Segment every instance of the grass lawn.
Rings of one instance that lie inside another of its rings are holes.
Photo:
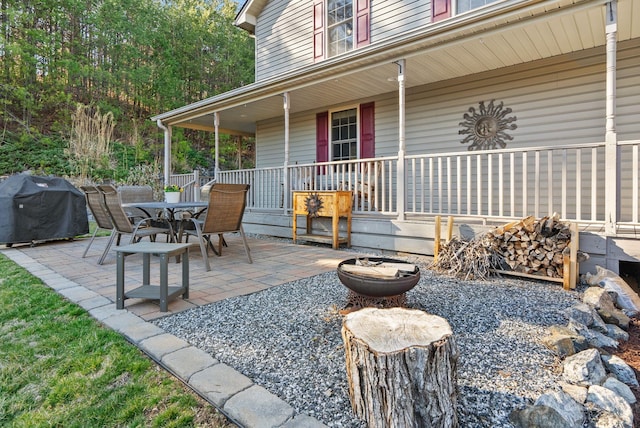
[[[0,426],[19,427],[61,426],[68,427],[183,427],[191,426],[228,427],[233,426],[210,405],[161,368],[116,332],[102,326],[80,307],[67,301],[22,268],[0,253]]]

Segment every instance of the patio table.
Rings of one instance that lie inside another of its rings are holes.
[[[169,215],[171,221],[175,220],[175,214],[176,210],[181,209],[187,210],[192,208],[196,210],[201,209],[195,213],[196,217],[204,211],[204,209],[208,207],[208,201],[195,201],[187,202],[187,201],[172,203],[164,201],[146,201],[144,202],[130,202],[122,204],[123,208],[137,208],[142,210],[150,217],[152,217],[147,210],[160,209],[165,210]]]
[[[144,202],[131,202],[122,204],[122,208],[136,208],[142,210],[149,218],[153,218],[149,211],[152,210],[163,210],[167,215],[165,221],[171,222],[174,232],[174,241],[178,242],[179,235],[178,230],[180,230],[178,223],[179,221],[176,217],[176,211],[181,209],[186,210],[194,209],[193,217],[198,218],[198,216],[204,212],[208,206],[208,202],[204,201],[178,202],[174,203],[163,201],[146,201]]]

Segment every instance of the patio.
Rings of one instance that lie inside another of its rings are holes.
[[[125,310],[117,310],[115,302],[116,251],[110,252],[103,266],[96,263],[108,238],[98,238],[86,259],[81,258],[87,239],[49,242],[32,246],[26,244],[0,250],[67,298],[78,303],[106,326],[117,331],[226,414],[235,423],[242,427],[275,426],[361,426],[350,411],[343,371],[344,355],[341,350],[340,317],[335,306],[347,295],[334,273],[339,261],[353,257],[353,252],[309,245],[295,245],[285,240],[249,238],[254,264],[247,264],[240,236],[230,234],[222,257],[211,256],[212,271],[206,272],[198,251],[192,251],[190,257],[190,299],[184,301],[179,297],[169,303],[169,312],[160,312],[158,302],[133,299],[125,301]],[[555,284],[532,282],[506,278],[491,282],[464,281],[442,277],[426,269],[421,281],[411,294],[409,305],[444,318],[452,324],[462,356],[458,368],[461,407],[458,413],[463,426],[507,426],[508,409],[521,408],[559,380],[557,361],[539,341],[549,326],[564,323],[563,310],[580,299],[577,292],[564,290]],[[127,262],[126,280],[134,288],[142,278],[141,255],[132,255]],[[169,282],[179,282],[181,264],[171,262],[169,268]],[[232,300],[228,298],[243,295],[248,297]]]
[[[221,257],[210,255],[211,270],[207,273],[196,242],[190,249],[190,292],[187,300],[177,297],[169,302],[168,312],[160,312],[158,300],[126,299],[125,309],[147,321],[195,307],[237,296],[249,294],[300,279],[335,270],[339,262],[350,256],[348,252],[319,246],[297,245],[281,240],[270,240],[247,236],[253,259],[252,265],[247,262],[240,234],[224,234],[228,244]],[[108,236],[95,239],[86,257],[81,258],[89,239],[78,239],[71,241],[52,241],[31,246],[27,244],[16,244],[11,248],[2,248],[4,254],[14,251],[19,251],[67,279],[112,301],[115,310],[116,292],[116,252],[111,250],[102,266],[96,263],[108,240]],[[138,286],[142,280],[142,255],[127,256],[125,279],[125,289],[129,290]],[[179,284],[181,280],[181,265],[173,262],[169,264],[169,284]],[[151,279],[154,284],[159,274],[158,261],[151,259]]]

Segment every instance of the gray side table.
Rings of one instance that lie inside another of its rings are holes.
[[[160,303],[160,311],[166,313],[169,299],[181,294],[183,299],[187,299],[189,295],[189,248],[192,244],[184,243],[141,242],[116,248],[117,256],[116,302],[116,309],[124,309],[124,299],[131,298],[158,299]],[[143,254],[143,285],[125,293],[124,287],[125,257],[134,254]],[[181,256],[182,264],[182,283],[180,287],[168,285],[168,264],[170,257]],[[158,255],[160,262],[160,285],[150,285],[150,261],[151,255]]]

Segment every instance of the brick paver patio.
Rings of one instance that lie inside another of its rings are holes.
[[[253,264],[248,264],[240,236],[236,234],[226,234],[225,238],[229,247],[224,247],[222,256],[210,255],[211,271],[206,273],[198,245],[194,244],[190,250],[190,298],[185,300],[178,296],[169,303],[169,312],[160,312],[157,300],[129,299],[125,300],[125,309],[147,320],[236,296],[252,293],[299,279],[335,270],[340,261],[354,255],[344,250],[334,250],[327,246],[298,245],[278,240],[248,238]],[[112,250],[101,266],[97,262],[109,238],[103,237],[95,240],[86,257],[81,258],[89,239],[63,240],[40,243],[33,246],[26,244],[16,244],[11,248],[0,247],[4,251],[20,251],[67,279],[99,294],[112,301],[115,308],[116,253]],[[125,290],[140,286],[142,278],[142,255],[131,255],[126,260]],[[180,263],[169,263],[169,284],[179,285],[181,278]],[[159,263],[151,259],[151,283],[159,276]]]

